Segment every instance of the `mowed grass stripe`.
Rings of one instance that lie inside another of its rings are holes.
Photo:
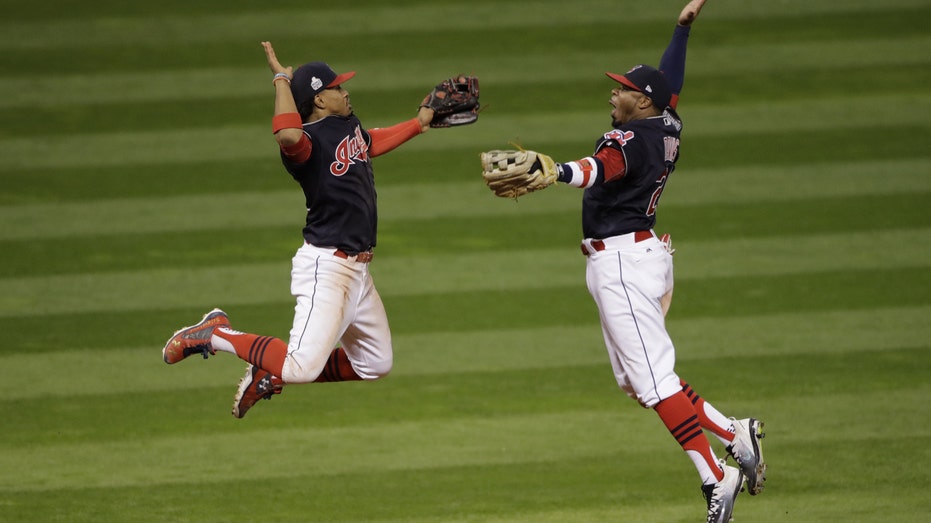
[[[563,435],[552,440],[539,418],[560,418],[580,433],[569,458],[588,459],[575,453],[583,446],[614,454],[613,448],[587,434],[589,419],[623,428],[614,437],[622,437],[629,448],[641,448],[639,437],[669,442],[659,423],[616,390],[607,365],[541,371],[442,375],[430,378],[387,380],[372,384],[351,384],[296,387],[241,422],[227,417],[229,389],[176,390],[160,394],[121,393],[57,400],[9,402],[13,409],[3,416],[36,436],[30,440],[17,433],[3,443],[4,454],[38,457],[36,475],[59,473],[57,468],[46,469],[47,464],[60,465],[66,478],[55,477],[48,484],[53,487],[74,488],[70,482],[88,478],[118,482],[125,477],[122,464],[135,450],[118,442],[146,439],[156,442],[149,452],[160,453],[167,441],[191,441],[206,433],[211,435],[210,456],[223,460],[227,453],[216,448],[236,445],[226,438],[254,437],[267,431],[267,437],[304,430],[308,440],[293,448],[339,453],[342,447],[318,443],[329,438],[353,438],[357,433],[380,434],[383,455],[373,470],[398,470],[386,455],[395,453],[401,468],[411,443],[395,430],[399,426],[417,425],[428,434],[434,426],[458,427],[455,438],[482,439],[465,445],[465,453],[474,447],[503,443],[500,455],[512,454],[506,442],[496,441],[496,430],[508,432],[516,418],[525,421],[542,447],[539,459],[555,459]],[[928,372],[928,359],[920,360],[916,351],[895,350],[838,355],[812,355],[806,358],[748,357],[680,366],[680,372],[720,408],[740,416],[749,411],[767,421],[768,441],[779,440],[769,458],[792,470],[822,466],[823,461],[808,462],[807,453],[824,458],[825,452],[847,455],[839,448],[885,440],[891,452],[920,447],[919,439],[928,439],[928,426],[912,422],[929,389],[920,378]],[[460,442],[439,431],[429,453],[458,447]],[[47,485],[28,474],[15,490],[44,489]],[[330,474],[355,473],[365,463],[348,463],[331,468]],[[874,409],[885,401],[890,404],[875,417],[855,416],[856,408]],[[877,477],[896,470],[895,465],[877,456]],[[800,369],[815,371],[832,379],[798,380]],[[196,445],[166,459],[166,465],[173,469]],[[116,442],[110,461],[95,461],[108,442]],[[238,449],[249,454],[276,449],[258,444]],[[202,473],[223,475],[224,469],[211,461]],[[86,459],[82,478],[70,477],[73,468]],[[667,452],[651,461],[660,467],[676,453]],[[805,488],[794,482],[784,487],[788,495]],[[722,365],[727,367],[728,380],[717,379]],[[114,467],[113,473],[98,469],[100,462]],[[330,464],[344,458],[331,456],[322,464]],[[476,419],[485,425],[481,431],[473,430]],[[52,453],[39,455],[39,448],[50,448]],[[791,430],[796,422],[809,430]],[[495,391],[491,394],[466,393],[480,390]],[[493,451],[488,457],[493,463],[499,454]],[[18,463],[0,458],[0,464]],[[859,454],[845,459],[864,459]],[[647,460],[651,452],[639,453]],[[504,463],[517,466],[523,461]]]
[[[563,2],[536,0],[519,4],[502,4],[494,2],[472,2],[468,7],[449,3],[386,6],[376,2],[363,2],[370,5],[348,6],[338,9],[314,9],[311,13],[303,9],[247,10],[218,9],[215,14],[207,16],[179,15],[167,12],[161,16],[127,16],[98,20],[93,31],[88,31],[89,23],[85,16],[30,23],[19,22],[0,25],[5,30],[0,41],[0,48],[25,50],[56,49],[64,46],[78,50],[115,44],[130,46],[164,45],[166,41],[174,45],[233,41],[241,39],[258,42],[272,35],[279,39],[306,37],[306,33],[297,28],[319,24],[318,36],[328,36],[416,34],[422,38],[422,33],[494,30],[531,26],[550,27],[557,18],[563,26],[588,25],[603,21],[602,11],[612,5],[607,0],[581,0],[568,10]],[[668,21],[670,17],[668,5],[646,4],[625,9],[624,24],[653,23]],[[340,29],[337,24],[327,22],[340,19],[375,19],[378,23],[356,24]],[[423,26],[411,26],[410,20],[419,18],[432,22]],[[74,34],[86,34],[87,38],[75,43]],[[280,23],[287,18],[288,24]]]
[[[151,489],[138,486],[17,492],[0,497],[0,501],[18,521],[49,521],[66,512],[70,521],[121,521],[127,512],[140,511],[133,521],[209,522],[242,520],[258,512],[268,519],[278,521],[306,521],[305,514],[314,514],[318,521],[336,522],[476,523],[550,523],[624,521],[659,523],[697,521],[704,509],[689,492],[695,492],[694,480],[674,458],[675,454],[659,450],[658,454],[605,453],[585,459],[569,458],[531,463],[444,467],[406,471],[371,471],[364,473],[327,475],[324,481],[312,474],[267,479],[275,488],[258,498],[253,483],[224,478],[200,484],[212,491],[210,496],[179,496],[171,504],[150,495]],[[832,445],[795,445],[792,470],[800,479],[785,486],[770,478],[768,494],[754,498],[744,495],[739,498],[738,515],[759,523],[784,522],[787,515],[804,515],[805,521],[834,521],[856,515],[859,521],[882,521],[893,513],[903,523],[924,521],[924,513],[910,512],[902,507],[922,506],[921,477],[906,473],[904,484],[895,486],[895,478],[904,478],[889,461],[876,463],[871,459],[872,479],[858,473],[844,494],[827,494],[815,463],[828,460],[846,463],[845,457],[856,455],[861,442],[842,441]],[[888,442],[892,450],[901,451],[928,443],[922,438],[903,438]],[[640,438],[630,439],[625,432],[623,439],[639,449]],[[358,491],[365,491],[367,504],[358,504]],[[99,503],[87,504],[89,496]]]
[[[157,100],[131,101],[105,101],[59,105],[0,107],[0,121],[16,122],[15,137],[46,137],[88,132],[90,122],[95,133],[139,131],[137,121],[144,120],[148,131],[178,129],[181,122],[185,128],[214,128],[235,125],[252,125],[267,120],[272,104],[266,95],[245,94],[203,99],[186,96]],[[835,96],[856,97],[888,95],[897,99],[926,94],[927,80],[915,72],[923,66],[872,65],[813,70],[807,69],[780,72],[778,84],[769,76],[714,72],[698,74],[690,70],[680,108],[688,117],[689,128],[698,122],[687,108],[712,104],[743,103],[766,100],[768,104],[799,103],[799,91],[785,89],[785,85],[806,84],[805,98],[830,99]],[[531,83],[501,82],[482,82],[482,93],[488,107],[482,116],[538,112],[541,102],[557,99],[553,96],[564,88],[565,80],[557,79],[552,81],[542,80]],[[410,116],[412,104],[421,101],[425,86],[398,87],[379,85],[377,89],[351,89],[352,100],[365,125],[375,126],[402,120]],[[590,111],[600,106],[612,86],[610,79],[595,72],[573,80],[574,98],[559,98],[559,111]],[[882,76],[885,81],[881,84],[866,84],[855,80],[869,76]],[[805,119],[808,125],[820,125],[821,119]],[[840,82],[845,86],[841,94],[836,87]],[[732,86],[722,93],[721,85]],[[394,100],[398,103],[385,104],[383,100]],[[234,105],[237,111],[228,111]]]
[[[695,361],[720,366],[722,361],[744,358],[779,358],[785,361],[798,361],[811,354],[824,359],[851,357],[856,353],[905,350],[917,357],[915,363],[928,360],[920,352],[928,347],[927,329],[917,328],[931,312],[931,305],[878,308],[867,310],[835,310],[719,318],[682,318],[674,304],[667,326],[678,348],[677,361],[695,368]],[[5,379],[29,382],[29,387],[12,387],[5,396],[6,410],[21,411],[37,418],[42,410],[15,406],[24,401],[60,401],[66,397],[82,403],[81,397],[160,394],[214,388],[231,394],[245,364],[229,355],[220,355],[205,362],[197,358],[172,367],[161,362],[161,347],[173,331],[173,326],[158,324],[152,330],[162,331],[163,337],[152,336],[152,345],[143,347],[113,346],[110,339],[100,339],[97,348],[82,349],[65,345],[42,351],[6,351],[0,357],[0,367]],[[597,315],[593,312],[587,322],[576,325],[512,328],[502,326],[458,332],[394,333],[395,365],[390,379],[474,373],[493,373],[597,366],[608,363]],[[67,369],[67,380],[48,369]],[[234,326],[248,324],[238,318],[233,310]],[[287,336],[287,330],[263,333]],[[229,398],[222,392],[221,408]]]
[[[201,485],[213,491],[207,504],[202,496],[181,496],[173,504],[149,495],[152,491],[144,487],[109,487],[83,490],[79,496],[70,489],[21,492],[0,497],[0,501],[18,521],[52,521],[55,514],[68,513],[70,521],[121,521],[128,511],[140,511],[134,521],[212,522],[247,519],[256,512],[273,521],[309,521],[294,514],[314,514],[312,521],[341,522],[495,522],[518,523],[605,521],[617,518],[618,514],[638,514],[637,522],[656,523],[693,519],[696,513],[701,514],[701,507],[677,489],[647,489],[644,481],[669,470],[669,466],[658,467],[644,456],[608,454],[597,458],[552,460],[536,463],[460,466],[411,471],[373,471],[357,474],[331,474],[323,478],[297,473],[286,478],[271,478],[266,481],[277,486],[259,498],[248,482],[219,479]],[[651,472],[637,486],[632,479],[617,479],[620,474],[640,465]],[[358,504],[350,498],[365,490],[367,505]],[[80,500],[91,497],[99,502],[90,505]],[[308,495],[308,485],[312,485],[314,495]],[[525,502],[533,509],[523,508]]]
[[[255,97],[269,98],[270,93],[261,49],[257,40],[246,48],[235,50],[223,45],[224,56],[255,57],[242,66],[208,67],[190,62],[143,71],[133,70],[138,60],[119,70],[109,71],[99,68],[92,75],[79,65],[60,64],[63,70],[53,79],[23,71],[31,65],[23,62],[20,75],[0,77],[0,108],[25,107],[47,107],[157,101]],[[498,52],[502,44],[495,42],[478,55],[458,63],[411,58],[394,43],[385,42],[391,59],[360,59],[356,56],[345,57],[345,66],[332,55],[339,50],[331,49],[326,58],[335,68],[356,70],[359,74],[352,81],[352,92],[384,91],[386,79],[390,78],[392,89],[407,88],[428,89],[431,83],[455,73],[457,66],[481,76],[486,93],[493,96],[496,86],[517,89],[524,84],[600,78],[601,71],[619,69],[618,63],[658,62],[672,28],[662,29],[653,46],[624,50],[605,50],[603,46],[580,45],[580,49],[523,53],[520,61],[502,60]],[[686,86],[703,77],[709,82],[726,74],[750,75],[762,73],[772,78],[783,70],[796,75],[800,70],[819,71],[857,67],[896,67],[920,69],[929,62],[927,50],[931,49],[931,37],[889,35],[873,39],[862,38],[817,42],[818,53],[810,53],[812,42],[788,40],[753,44],[742,41],[727,45],[712,46],[696,37],[690,45],[690,59]],[[561,67],[552,68],[554,52],[560,56]],[[297,52],[289,48],[280,50],[281,59],[287,62],[284,54]],[[212,86],[208,92],[200,88],[204,83]],[[297,65],[310,57],[293,59]],[[295,43],[292,47],[303,49],[306,45]],[[71,63],[81,64],[68,54]],[[508,110],[503,106],[494,110]]]
[[[264,227],[285,228],[297,242],[306,212],[304,199],[299,187],[289,179],[290,189],[217,193],[210,190],[213,180],[202,190],[193,181],[188,181],[189,190],[176,189],[176,195],[164,197],[96,199],[0,206],[0,221],[6,225],[0,232],[0,241],[82,240],[117,235],[134,235],[141,238],[148,234],[220,231],[248,231]],[[931,178],[920,174],[931,166],[931,159],[901,158],[887,162],[875,160],[861,163],[801,163],[790,169],[768,165],[749,165],[744,168],[706,169],[681,168],[675,174],[662,198],[659,220],[688,206],[708,206],[689,211],[694,218],[720,204],[750,206],[784,204],[804,205],[810,201],[812,213],[818,211],[816,205],[832,202],[839,205],[875,195],[878,203],[902,195],[913,201],[925,198],[931,191]],[[376,183],[379,191],[380,234],[392,235],[392,222],[435,221],[445,219],[518,219],[557,213],[576,213],[573,223],[579,225],[582,191],[561,185],[528,196],[516,202],[494,197],[481,180],[477,154],[473,170],[463,166],[441,183]],[[875,218],[907,211],[896,205]],[[401,222],[402,231],[412,227]]]
[[[176,45],[264,38],[273,33],[280,38],[305,36],[298,28],[319,25],[314,35],[326,36],[369,35],[373,33],[414,33],[520,28],[531,26],[549,27],[558,19],[561,26],[586,25],[604,22],[603,11],[615,5],[607,0],[580,0],[568,8],[564,2],[535,0],[512,5],[495,2],[473,2],[467,7],[450,3],[403,6],[385,6],[377,2],[355,2],[365,4],[336,9],[314,9],[312,13],[300,10],[281,8],[273,10],[230,9],[227,3],[218,1],[216,12],[210,15],[180,15],[166,7],[163,14],[101,16],[79,10],[59,13],[56,19],[31,22],[19,20],[14,9],[8,22],[0,25],[0,48],[15,50],[58,48],[78,49],[116,44],[124,46],[163,44],[167,40]],[[714,5],[714,21],[746,21],[765,17],[767,25],[798,30],[796,24],[785,24],[781,19],[812,20],[811,15],[830,15],[834,21],[843,16],[868,16],[872,19],[912,9],[921,11],[928,6],[920,0],[899,0],[884,2],[881,10],[875,3],[862,0],[833,4],[795,0],[772,6],[749,6],[744,3],[724,0]],[[669,20],[674,1],[626,6],[621,24],[663,23]],[[344,19],[378,19],[378,24],[358,24],[342,28],[335,24],[319,24],[320,20]],[[424,27],[411,26],[410,20],[419,17],[432,21]],[[74,35],[86,36],[76,42]],[[285,17],[291,23],[281,24]]]
[[[823,129],[838,126],[923,122],[908,113],[904,106],[927,104],[928,98],[921,75],[912,70],[887,66],[881,67],[860,67],[829,71],[794,71],[781,76],[784,82],[812,82],[803,100],[795,92],[777,88],[768,80],[746,75],[690,74],[679,109],[686,123],[687,133],[724,133],[747,128],[747,121],[755,121],[773,132],[783,129]],[[171,133],[199,129],[265,129],[273,105],[267,96],[254,95],[208,99],[172,99],[156,101],[72,104],[58,107],[20,107],[0,108],[0,119],[16,122],[16,132],[4,137],[10,139],[64,140],[71,134],[93,133],[106,139],[113,134],[133,135],[142,131],[134,122],[145,118],[145,132]],[[543,114],[536,110],[546,100],[556,100],[553,94],[560,91],[562,82],[550,80],[531,84],[493,83],[483,88],[483,98],[492,109],[483,111],[481,122],[470,128],[433,132],[430,136],[458,136],[476,129],[495,130],[504,122],[561,114],[566,124],[577,130],[595,120],[601,126],[609,124],[607,100],[611,86],[610,79],[590,74],[573,83],[579,95],[566,103],[560,102],[558,111]],[[365,126],[382,127],[410,117],[410,108],[420,101],[426,87],[405,89],[351,90],[353,103]],[[840,93],[827,81],[842,78],[854,79],[870,74],[883,74],[888,82],[871,89],[858,83]],[[882,93],[890,94],[893,100],[881,114],[848,111],[850,106],[871,103]],[[818,99],[820,118],[810,118],[810,100]],[[720,92],[720,85],[737,85],[738,92]],[[235,112],[225,110],[231,105],[238,107]],[[384,104],[383,100],[396,100],[394,104]],[[554,129],[564,135],[564,130]]]
[[[159,350],[175,329],[195,322],[211,307],[222,305],[240,330],[287,337],[293,315],[293,300],[270,304],[229,305],[218,300],[202,306],[196,304],[170,309],[151,308],[140,314],[137,310],[34,315],[0,316],[0,328],[7,334],[3,352],[10,355],[18,353],[40,354],[65,350],[98,349],[122,350],[144,344]],[[867,280],[884,279],[860,292],[826,293],[817,291],[864,277],[862,273],[853,273],[848,277],[763,280],[759,277],[705,282],[679,279],[670,321],[708,320],[712,332],[714,323],[773,314],[779,317],[787,313],[814,314],[833,311],[858,312],[902,306],[925,307],[928,299],[921,297],[921,282],[927,279],[927,270],[920,270],[893,281],[884,273],[874,272]],[[388,314],[394,336],[421,334],[452,337],[476,331],[502,329],[501,318],[508,318],[508,329],[531,329],[545,324],[558,329],[597,324],[597,310],[582,283],[582,274],[573,286],[534,291],[482,292],[389,298]],[[879,286],[876,297],[870,295]]]
[[[119,441],[62,441],[0,453],[0,470],[17,471],[15,475],[0,476],[0,484],[5,492],[84,488],[199,484],[235,476],[261,455],[266,466],[250,469],[253,480],[289,477],[289,473],[319,476],[376,471],[426,470],[449,467],[535,463],[555,459],[596,459],[605,454],[616,455],[618,433],[625,434],[627,452],[654,456],[669,449],[668,435],[661,437],[662,427],[619,393],[614,398],[604,397],[605,404],[629,402],[626,409],[614,404],[614,412],[581,409],[562,412],[452,418],[437,417],[418,421],[371,421],[347,427],[315,427],[310,419],[295,427],[269,427],[280,419],[274,402],[244,421],[227,420],[229,429],[212,433],[208,449],[192,443],[188,434],[123,439]],[[865,397],[860,390],[776,398],[756,410],[776,428],[796,412],[802,415],[792,422],[809,421],[812,428],[847,427],[843,430],[778,431],[781,444],[822,442],[829,436],[837,445],[886,439],[891,442],[931,436],[929,426],[915,423],[909,413],[925,410],[926,385],[912,384]],[[855,414],[865,409],[872,411],[885,403],[892,403],[880,422]],[[725,410],[747,409],[741,402],[717,401]],[[829,402],[836,414],[829,419],[815,419]],[[205,451],[213,456],[208,465],[194,469],[189,464],[202,462]],[[313,412],[309,405],[303,406],[304,412]],[[641,431],[631,431],[629,423]]]
[[[228,306],[288,301],[290,264],[283,260],[279,262],[243,265],[217,264],[195,269],[185,268],[0,279],[0,316],[11,317],[56,314],[175,308],[186,305],[220,303]],[[929,267],[928,246],[925,241],[931,234],[927,229],[882,232],[883,241],[902,246],[890,251],[868,248],[875,244],[873,233],[760,240],[742,239],[683,245],[683,262],[677,276],[681,280],[708,282],[730,279],[742,281],[756,276],[763,280],[805,278],[822,273],[837,275],[870,270],[918,272]],[[556,250],[434,254],[430,256],[389,257],[372,267],[381,295],[385,297],[441,296],[456,294],[538,290],[573,286],[583,281],[585,261],[580,251],[568,248]],[[722,265],[716,253],[728,253],[728,264]],[[476,269],[495,266],[495,272]]]
[[[674,206],[664,210],[656,228],[659,234],[671,232],[678,252],[677,265],[693,274],[719,275],[731,267],[716,260],[719,248],[739,249],[747,257],[760,256],[759,267],[774,268],[768,259],[798,248],[806,248],[819,239],[834,250],[836,258],[850,257],[860,263],[877,255],[864,247],[877,238],[905,240],[915,248],[928,247],[931,215],[923,211],[931,202],[931,193],[804,200],[787,203],[744,203],[727,207],[718,204]],[[12,253],[0,266],[0,280],[22,277],[39,277],[171,269],[199,270],[230,265],[285,266],[303,241],[297,226],[237,227],[233,238],[224,232],[205,230],[73,237],[67,238],[0,241],[0,251]],[[431,280],[434,273],[446,277],[451,270],[440,265],[461,266],[457,259],[483,255],[505,267],[514,263],[505,259],[511,253],[540,253],[567,261],[579,260],[577,249],[582,236],[579,210],[549,212],[534,206],[535,211],[522,214],[497,216],[475,213],[470,217],[437,217],[432,219],[383,220],[379,236],[378,263],[372,266],[377,275],[382,272],[382,260],[397,264],[411,260],[414,267],[438,267],[437,271],[417,272],[390,269],[389,278],[400,271],[402,279]],[[798,256],[787,261],[785,253],[774,257],[787,271],[813,267]],[[819,264],[825,247],[816,244],[812,264]],[[927,250],[918,249],[916,260],[923,258]],[[859,212],[895,208],[896,212]],[[707,267],[707,260],[714,260],[712,269]]]
[[[560,456],[582,458],[596,454],[591,448],[614,449],[607,441],[614,438],[616,427],[605,427],[603,412],[579,411],[559,414],[525,415],[487,419],[471,418],[452,423],[447,420],[432,420],[318,429],[308,426],[288,429],[272,428],[261,422],[262,431],[250,430],[244,422],[240,430],[215,433],[206,448],[191,444],[189,437],[151,437],[118,441],[49,444],[0,455],[0,470],[19,472],[15,476],[0,476],[0,484],[6,492],[84,487],[180,485],[207,482],[236,475],[253,463],[259,451],[266,466],[251,470],[252,480],[287,477],[287,472],[323,476],[378,470],[413,470],[472,465],[538,462]],[[578,426],[590,426],[588,445],[570,444],[579,438]],[[208,450],[214,457],[211,466],[192,470],[189,463],[200,462]],[[93,463],[106,464],[100,468],[86,466]],[[263,443],[256,451],[256,437]],[[293,449],[309,449],[297,454]]]
[[[0,316],[0,323],[9,337],[4,349],[8,351],[92,347],[105,343],[111,346],[142,337],[159,348],[170,333],[164,330],[169,326],[173,329],[196,321],[207,309],[220,305],[236,316],[237,325],[244,329],[286,336],[293,313],[293,298],[283,296],[287,285],[282,281],[280,299],[266,303],[244,296],[253,290],[245,280],[234,280],[226,285],[240,288],[240,294],[230,297],[228,292],[182,300],[159,297],[174,304],[173,308],[147,295],[135,294],[136,301],[127,298],[128,290],[120,296],[119,302],[129,304],[120,309],[104,304],[52,304],[71,312],[54,313],[42,304],[38,310],[23,309]],[[927,302],[928,269],[923,267],[857,271],[823,272],[781,276],[751,276],[677,281],[676,314],[679,318],[712,318],[743,317],[784,312],[788,309],[809,312],[843,309],[856,310],[900,306],[924,306]],[[539,325],[568,326],[591,323],[597,316],[591,299],[580,279],[570,285],[533,289],[507,289],[383,297],[394,333],[462,332],[501,327],[501,318],[508,318],[508,324],[518,329]],[[218,286],[216,281],[207,281],[208,287]]]
[[[187,128],[159,131],[50,136],[43,139],[16,137],[0,140],[0,156],[5,158],[5,169],[164,164],[167,168],[188,162],[201,162],[206,160],[229,161],[240,159],[268,158],[274,162],[274,144],[267,127],[258,120],[252,125],[211,128],[211,141],[202,140],[203,129]],[[684,137],[725,137],[738,134],[748,136],[790,133],[800,140],[805,133],[857,129],[875,141],[875,133],[894,132],[895,128],[927,127],[927,121],[922,116],[931,112],[931,96],[914,95],[898,99],[857,97],[810,100],[776,104],[736,103],[725,106],[703,106],[683,107]],[[410,151],[473,147],[477,153],[490,148],[502,148],[517,136],[527,144],[579,140],[579,136],[594,136],[605,130],[608,109],[526,114],[490,114],[472,126],[429,133],[404,145],[404,149]],[[819,114],[819,119],[810,118],[810,114]]]
[[[725,146],[716,138],[688,140],[689,150],[703,153],[685,155],[666,193],[676,196],[664,198],[663,210],[680,202],[689,203],[796,199],[807,194],[820,196],[928,192],[931,181],[921,174],[929,169],[930,159],[914,152],[893,156],[837,158],[806,153],[807,161],[793,156],[791,166],[775,151],[761,150],[757,144],[767,137],[751,141],[737,141],[739,146],[754,145],[755,160],[737,162],[729,156],[717,157],[704,154],[706,146],[718,150]],[[259,194],[272,199],[283,197],[301,202],[299,188],[277,161],[266,158],[235,162],[189,162],[175,168],[154,165],[133,167],[134,176],[130,177],[122,167],[78,167],[54,169],[22,168],[3,173],[8,184],[0,188],[0,213],[30,212],[27,206],[44,203],[91,202],[105,213],[112,212],[106,205],[129,199],[144,210],[153,203],[144,200],[200,195],[197,205],[209,205],[208,193],[218,199],[241,193]],[[416,198],[417,207],[401,206],[402,217],[438,217],[448,209],[466,212],[457,206],[459,199],[466,198],[472,208],[481,208],[499,200],[490,197],[479,177],[479,151],[467,148],[454,148],[409,152],[402,148],[377,159],[377,180],[382,212],[399,212],[392,200],[406,201]],[[546,149],[557,161],[567,161],[592,153],[591,144],[573,142]],[[534,202],[550,190],[522,200],[520,209],[526,208],[525,202]],[[39,221],[44,209],[40,208],[23,226]],[[207,206],[198,221],[208,218],[216,209]],[[178,222],[172,214],[164,213],[159,221]],[[65,207],[67,212],[80,212],[79,208]],[[264,207],[258,207],[256,212],[271,212]],[[133,220],[130,213],[120,219]],[[98,222],[94,229],[105,231]],[[877,169],[883,171],[883,176],[876,176]],[[13,213],[4,219],[17,219]],[[11,237],[6,230],[1,237]],[[748,154],[741,152],[739,160]]]
[[[554,74],[566,74],[565,69],[595,64],[600,68],[615,61],[631,61],[648,53],[656,62],[672,31],[672,18],[664,8],[665,18],[645,22],[624,17],[609,24],[600,23],[560,24],[559,48],[545,31],[505,31],[488,24],[480,29],[461,27],[440,32],[431,25],[428,32],[420,33],[411,30],[382,32],[366,27],[367,58],[361,61],[344,47],[317,39],[315,49],[335,65],[351,61],[367,72],[383,73],[391,70],[383,61],[393,57],[399,67],[434,70],[468,64],[481,66],[486,74],[509,69],[495,52],[503,46],[525,46],[535,52],[521,55],[533,62],[555,54],[569,58],[559,72],[553,69],[551,63],[543,64]],[[926,35],[915,20],[929,11],[925,9],[879,13],[849,13],[835,17],[830,24],[785,11],[763,21],[746,19],[735,22],[713,21],[701,24],[701,34],[731,35],[711,41],[695,41],[691,49],[725,49],[735,61],[724,60],[722,56],[712,56],[702,63],[718,66],[756,65],[746,53],[759,54],[764,49],[773,50],[767,61],[777,67],[818,65],[816,57],[796,52],[803,47],[817,46],[825,59],[819,65],[853,63],[856,56],[872,61],[883,52],[876,47],[894,45],[909,41],[914,45],[902,47],[901,52],[888,53],[888,61],[913,60],[922,55],[921,44]],[[145,44],[128,48],[147,53],[149,60],[140,61],[131,53],[107,53],[108,45],[70,46],[67,55],[57,48],[31,47],[23,52],[5,53],[0,62],[24,76],[40,71],[30,60],[41,61],[65,74],[90,70],[101,72],[121,71],[126,73],[156,69],[199,69],[191,59],[188,44],[169,41],[159,31],[159,19],[146,18],[149,30],[122,37],[130,40],[134,37],[161,38],[157,45]],[[232,38],[202,43],[198,48],[198,57],[215,67],[224,65],[251,66],[262,56],[257,44],[271,36],[257,31],[252,39],[241,32]],[[417,56],[408,52],[412,44],[436,37],[455,38],[457,34],[470,39],[472,52],[460,58],[450,57],[440,65],[432,59],[441,49],[421,49]],[[616,46],[608,51],[590,36],[608,35],[620,31],[637,40],[638,46]],[[295,49],[306,49],[311,40],[302,32],[298,37],[276,37],[280,57],[288,56]],[[553,10],[543,16],[556,20],[553,14],[564,12],[570,18],[580,11],[574,8]],[[511,72],[521,71],[530,64],[523,60],[511,63]],[[538,69],[528,69],[537,78],[552,76]],[[86,35],[78,41],[93,41],[93,35]],[[134,20],[127,20],[126,31],[130,30]],[[521,21],[521,28],[532,27]]]

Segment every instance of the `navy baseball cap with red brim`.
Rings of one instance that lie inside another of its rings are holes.
[[[324,89],[335,87],[356,76],[354,71],[338,74],[325,62],[310,62],[301,66],[295,71],[291,80],[291,91],[298,109],[311,100]]]
[[[665,109],[671,102],[672,94],[667,81],[662,72],[648,65],[637,65],[622,75],[616,73],[606,72],[606,75],[610,78],[629,88],[642,93],[652,100],[654,105],[660,109]]]

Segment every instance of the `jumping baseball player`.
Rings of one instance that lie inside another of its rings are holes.
[[[527,150],[489,151],[482,155],[483,177],[498,196],[514,198],[559,182],[584,189],[582,212],[583,241],[581,247],[587,259],[587,286],[597,305],[609,358],[619,387],[644,407],[653,409],[694,464],[700,476],[707,505],[707,522],[729,522],[737,494],[742,490],[745,477],[751,495],[762,491],[766,468],[760,446],[762,423],[754,418],[729,419],[704,400],[674,371],[675,351],[663,319],[670,303],[673,287],[672,250],[667,236],[658,237],[653,230],[660,197],[677,163],[682,123],[675,109],[684,79],[686,46],[691,26],[706,0],[693,0],[681,12],[672,39],[657,68],[639,64],[623,74],[606,73],[616,84],[610,99],[612,128],[597,140],[594,154],[575,161],[556,163],[547,155]],[[737,464],[736,468],[717,458],[702,428],[709,431],[722,441]]]
[[[262,42],[276,92],[272,128],[284,167],[304,191],[307,210],[302,243],[292,260],[291,292],[297,298],[293,322],[288,340],[234,331],[226,314],[218,308],[206,314],[198,324],[176,331],[161,351],[165,362],[171,365],[197,353],[206,357],[219,351],[232,353],[249,364],[235,394],[232,415],[241,419],[256,402],[280,393],[284,384],[379,379],[390,371],[393,360],[391,336],[385,310],[368,269],[376,242],[377,215],[372,158],[388,152],[428,129],[473,123],[478,118],[478,79],[461,75],[440,83],[424,100],[414,118],[386,128],[365,129],[354,112],[344,85],[355,73],[338,74],[324,62],[305,63],[295,71],[280,64],[270,42]]]

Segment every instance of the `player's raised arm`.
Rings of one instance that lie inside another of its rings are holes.
[[[273,122],[273,128],[276,140],[282,148],[292,146],[300,142],[304,136],[301,127],[302,123],[290,86],[293,75],[292,67],[282,66],[276,56],[271,43],[266,41],[261,43],[264,49],[269,67],[274,76],[272,81],[275,87],[275,100]]]
[[[664,74],[669,85],[672,95],[669,106],[676,108],[681,90],[684,84],[685,66],[687,43],[691,25],[696,19],[707,0],[692,0],[681,11],[671,40],[660,61],[659,68]]]

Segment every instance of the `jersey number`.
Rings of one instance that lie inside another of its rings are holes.
[[[655,214],[657,205],[666,183],[670,171],[668,167],[662,173],[657,181],[658,187],[653,193],[646,214],[648,216],[652,216]]]
[[[664,137],[664,147],[666,168],[657,179],[658,188],[653,193],[647,211],[646,215],[651,216],[655,215],[656,209],[661,195],[664,189],[668,176],[674,168],[678,153],[679,139],[674,137]]]

